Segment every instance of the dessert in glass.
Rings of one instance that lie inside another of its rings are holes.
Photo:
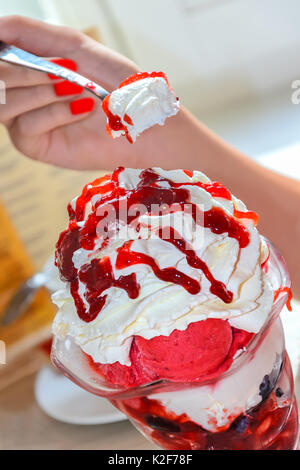
[[[285,304],[290,305],[290,279],[284,260],[272,243],[262,237],[256,228],[257,216],[220,183],[212,181],[200,171],[151,169],[144,170],[119,168],[113,172],[85,186],[81,195],[69,204],[69,226],[60,236],[56,249],[56,263],[66,286],[52,296],[59,309],[53,325],[54,338],[52,360],[66,376],[91,393],[105,397],[128,416],[132,423],[149,439],[163,449],[195,450],[214,449],[248,450],[271,449],[296,449],[298,440],[298,415],[293,386],[293,379],[279,314]]]

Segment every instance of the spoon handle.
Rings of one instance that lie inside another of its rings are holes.
[[[0,41],[0,60],[13,64],[36,70],[59,77],[63,79],[77,84],[89,91],[102,100],[109,95],[109,92],[97,84],[77,73],[60,66],[28,52]]]

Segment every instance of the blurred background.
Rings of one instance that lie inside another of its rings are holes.
[[[19,14],[73,27],[85,32],[97,40],[131,58],[144,70],[160,69],[165,71],[182,103],[213,130],[242,151],[262,164],[296,179],[300,179],[300,105],[292,103],[293,82],[300,79],[299,59],[300,41],[299,17],[300,13],[300,0],[154,0],[150,2],[135,0],[0,0],[0,15]],[[4,129],[0,127],[0,258],[1,262],[0,283],[0,311],[4,312],[15,292],[26,279],[42,268],[53,252],[58,232],[66,226],[66,205],[87,181],[99,174],[58,169],[25,159],[11,146]],[[0,418],[5,425],[0,427],[0,447],[6,448],[93,447],[101,436],[103,448],[146,448],[143,440],[128,423],[108,424],[97,429],[97,441],[92,426],[81,428],[52,421],[43,414],[33,401],[34,375],[48,360],[50,325],[54,312],[47,291],[40,291],[28,308],[18,319],[0,330],[0,338],[7,343],[7,364],[0,366]],[[290,335],[289,346],[296,370],[300,345],[300,336]],[[22,427],[27,419],[32,419],[33,426],[30,433],[24,433]],[[292,332],[291,319],[297,317],[290,316],[284,328]],[[95,416],[94,406],[98,406],[94,401],[89,412]],[[112,439],[112,433],[122,439],[119,443]],[[20,398],[20,379],[24,393]],[[62,439],[68,430],[69,439]],[[53,416],[64,421],[70,419]]]
[[[256,157],[264,153],[297,143],[299,139],[298,108],[291,105],[291,82],[299,78],[299,58],[300,32],[298,23],[300,8],[298,0],[188,0],[154,0],[150,2],[135,0],[126,1],[122,0],[15,0],[8,2],[0,0],[0,15],[18,13],[59,24],[65,24],[89,32],[107,45],[130,57],[144,70],[161,69],[165,70],[184,105],[226,138],[245,152]]]

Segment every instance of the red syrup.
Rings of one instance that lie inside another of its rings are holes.
[[[181,285],[191,294],[196,294],[200,292],[201,287],[199,282],[182,273],[174,268],[170,268],[160,269],[152,257],[141,253],[133,252],[130,249],[133,242],[131,241],[125,243],[119,250],[116,263],[116,268],[120,269],[137,264],[145,264],[151,267],[155,275],[163,281]],[[189,265],[196,269],[200,269],[204,274],[211,284],[211,292],[223,300],[224,303],[230,303],[233,298],[233,294],[227,290],[225,284],[215,279],[212,275],[207,266],[196,254],[178,234],[170,226],[169,230],[170,236],[166,241],[172,244],[178,249],[186,255],[186,259]],[[158,233],[160,238],[164,239],[162,229],[160,229]]]
[[[91,90],[95,90],[96,88],[93,82],[90,82],[85,86]]]
[[[123,131],[128,141],[132,144],[133,142],[132,138],[130,136],[127,126],[122,123],[122,121],[121,117],[112,113],[109,108],[110,99],[110,95],[108,95],[103,101],[102,106],[103,110],[107,116],[108,120],[108,122],[106,128],[108,133],[112,138],[113,136],[112,131],[116,132]]]
[[[110,400],[114,405],[128,416],[143,434],[163,449],[172,450],[292,450],[297,446],[298,426],[298,417],[297,406],[295,398],[290,392],[293,388],[293,381],[291,367],[286,353],[284,367],[279,376],[276,383],[273,387],[256,407],[248,410],[240,415],[231,417],[231,424],[227,427],[219,428],[218,432],[211,432],[204,429],[185,414],[177,415],[163,406],[160,402],[149,397],[139,397],[121,400]],[[282,395],[286,395],[286,399],[282,399]]]
[[[130,125],[133,126],[133,122],[129,115],[125,114],[124,117],[124,121]]]
[[[267,275],[268,271],[268,264],[270,257],[270,250],[268,247],[268,253],[267,257],[263,263],[261,264],[261,268]]]
[[[72,258],[74,252],[80,248],[79,237],[79,228],[74,220],[69,223],[69,228],[62,232],[56,245],[55,259],[55,263],[59,270],[62,280],[70,282],[76,280],[77,276],[77,271],[74,266]],[[69,209],[69,213],[71,213],[71,209]]]
[[[125,242],[119,250],[116,262],[116,269],[122,269],[126,267],[138,264],[145,264],[151,267],[152,270],[156,277],[164,281],[183,286],[190,294],[196,294],[200,292],[200,286],[199,282],[184,274],[172,267],[161,269],[159,267],[153,258],[150,256],[142,253],[131,251],[131,246],[133,241]]]
[[[109,95],[103,100],[102,107],[108,119],[107,128],[108,135],[113,136],[112,131],[119,132],[117,131],[122,131],[125,135],[127,139],[130,143],[134,143],[129,133],[128,127],[122,122],[122,117],[118,115],[114,115],[109,109],[110,97],[112,95]],[[119,85],[118,89],[131,84],[137,81],[142,80],[146,78],[153,78],[157,77],[165,79],[170,89],[172,90],[166,76],[163,72],[144,72],[135,74],[129,77],[125,80]],[[123,119],[128,125],[133,126],[132,119],[126,113],[123,118]]]
[[[168,80],[166,75],[163,72],[159,71],[154,71],[152,72],[140,72],[129,77],[122,82],[121,83],[118,88],[120,88],[119,89],[123,87],[131,84],[137,81],[142,80],[148,78],[155,78],[157,77],[165,79],[165,80],[170,88],[171,88]]]
[[[121,276],[117,279],[114,278],[112,266],[109,257],[102,257],[101,260],[92,259],[91,263],[83,266],[79,273],[79,280],[87,286],[87,290],[85,297],[89,305],[89,310],[87,310],[81,298],[78,294],[78,281],[72,282],[71,285],[71,292],[73,296],[77,311],[79,317],[86,322],[90,322],[96,318],[99,312],[103,307],[105,305],[106,295],[102,296],[102,293],[107,289],[111,287],[115,287],[123,289],[127,292],[129,298],[137,298],[139,293],[139,285],[136,281],[136,277],[135,273],[125,276]]]
[[[81,196],[77,199],[75,211],[69,206],[69,215],[73,218],[70,222],[69,229],[63,232],[57,244],[56,259],[62,278],[72,283],[71,292],[78,308],[80,313],[80,318],[88,322],[95,318],[105,304],[104,296],[97,297],[94,291],[93,281],[81,275],[74,267],[72,259],[73,253],[78,249],[93,250],[97,239],[99,239],[99,227],[104,224],[108,214],[104,209],[113,210],[118,221],[121,217],[120,208],[124,201],[127,209],[124,213],[122,222],[128,225],[132,224],[139,215],[129,215],[133,212],[128,209],[141,205],[147,213],[152,214],[151,210],[153,206],[159,207],[159,212],[184,211],[187,205],[191,210],[191,214],[196,224],[208,228],[214,233],[218,234],[227,233],[229,237],[236,239],[242,249],[249,244],[249,233],[245,226],[233,217],[227,214],[220,207],[212,207],[209,211],[202,212],[197,205],[190,203],[190,195],[188,190],[161,176],[151,169],[145,170],[140,175],[141,180],[136,189],[126,190],[119,185],[119,175],[124,170],[121,166],[110,177],[106,176],[85,187]],[[200,292],[201,287],[199,282],[171,267],[160,270],[152,257],[130,251],[131,243],[125,242],[119,251],[115,268],[120,269],[130,265],[143,263],[151,267],[156,276],[164,281],[182,285],[190,294],[194,295]],[[184,240],[180,239],[173,234],[166,241],[173,244],[185,254],[190,265],[203,272],[211,284],[211,292],[227,303],[232,302],[232,293],[226,289],[225,285],[214,278],[207,267],[186,244]],[[93,291],[93,313],[85,309],[78,293],[79,280],[83,281],[87,289],[87,296]],[[91,212],[82,228],[77,223],[84,219],[85,209],[88,204],[91,204]],[[158,186],[159,182],[168,183],[170,187],[163,188]],[[92,197],[99,194],[99,200],[92,205]],[[99,268],[98,274],[102,276],[104,283],[105,272]],[[209,190],[215,188],[214,183],[209,183]],[[109,238],[103,239],[103,243],[109,244]],[[101,209],[101,215],[97,215],[97,209]],[[134,292],[138,292],[138,287],[134,285]],[[85,273],[88,265],[81,268]]]
[[[203,183],[199,182],[194,182],[174,183],[170,181],[169,180],[170,184],[174,187],[189,186],[197,186],[203,189],[209,193],[213,197],[219,197],[227,200],[231,200],[231,196],[232,197],[230,192],[225,186],[218,182]]]
[[[234,215],[236,218],[243,219],[243,218],[252,220],[255,226],[256,225],[258,224],[258,215],[256,212],[252,211],[247,211],[245,212],[234,209]]]
[[[272,301],[276,302],[276,301],[281,294],[284,293],[288,294],[288,297],[286,303],[287,309],[290,311],[292,311],[291,301],[293,297],[291,290],[289,287],[281,287],[275,291],[274,294],[274,300]]]

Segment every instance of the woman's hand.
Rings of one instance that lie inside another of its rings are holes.
[[[46,74],[0,62],[0,79],[6,83],[6,104],[0,104],[0,122],[5,125],[16,148],[29,157],[41,161],[65,167],[81,169],[106,169],[123,164],[127,166],[136,166],[140,147],[136,148],[128,143],[125,139],[112,140],[106,133],[106,119],[99,100],[80,88],[61,80],[51,80]],[[0,18],[0,39],[43,57],[52,59],[63,58],[71,59],[71,65],[77,66],[77,71],[111,91],[117,87],[122,80],[138,71],[137,66],[126,58],[96,42],[85,35],[68,28],[55,26],[27,18],[15,16]]]

